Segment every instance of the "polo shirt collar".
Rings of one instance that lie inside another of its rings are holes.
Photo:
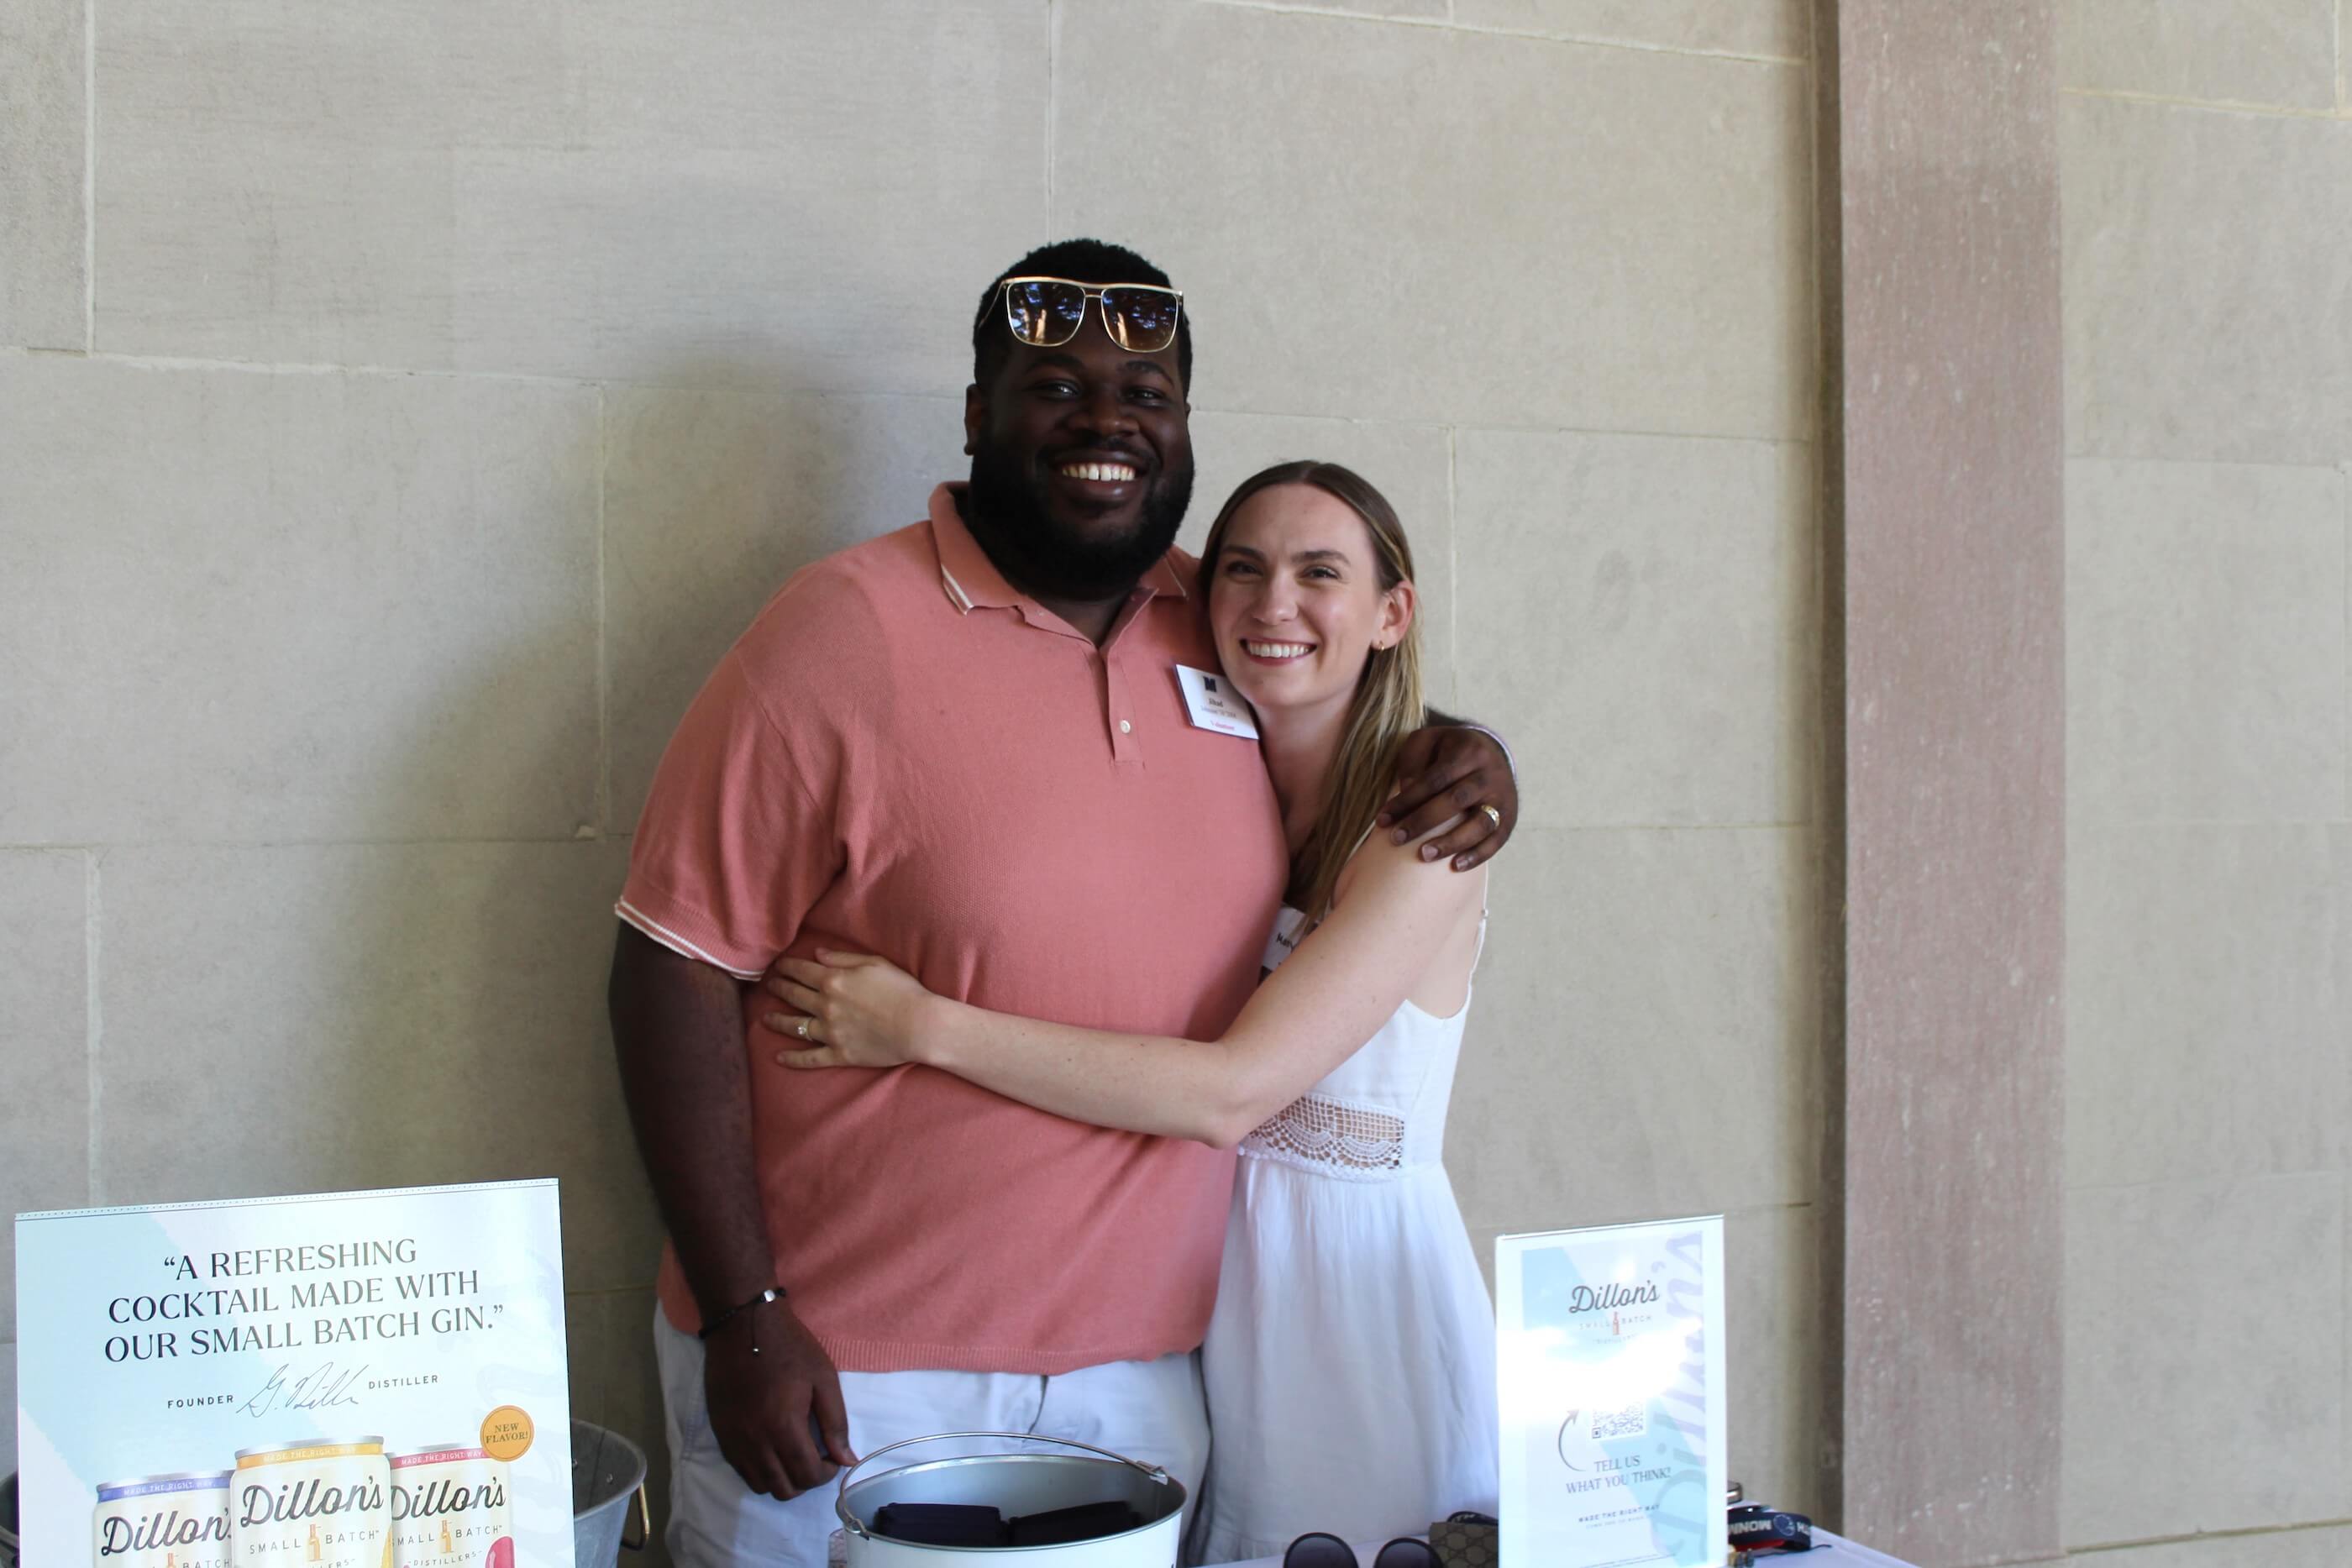
[[[1060,618],[1009,583],[977,541],[961,515],[958,501],[968,486],[960,481],[939,484],[930,495],[929,509],[943,591],[961,614],[977,608],[1013,608],[1033,621],[1042,614],[1060,625]],[[1182,574],[1177,570],[1174,551],[1168,553],[1139,582],[1129,602],[1161,595],[1181,600],[1188,597]]]

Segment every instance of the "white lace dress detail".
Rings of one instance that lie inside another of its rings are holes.
[[[1214,1438],[1188,1560],[1213,1563],[1279,1557],[1291,1539],[1315,1529],[1370,1542],[1418,1534],[1459,1508],[1494,1513],[1498,1500],[1494,1318],[1480,1270],[1443,1164],[1443,1134],[1467,1007],[1444,1019],[1405,1003],[1346,1061],[1243,1141],[1215,1304],[1202,1356]],[[1302,940],[1303,920],[1286,908],[1267,949],[1265,967],[1276,967]]]
[[[1242,1142],[1239,1152],[1248,1156],[1276,1160],[1344,1179],[1384,1179],[1403,1168],[1405,1124],[1400,1116],[1312,1093],[1305,1095],[1263,1124]]]

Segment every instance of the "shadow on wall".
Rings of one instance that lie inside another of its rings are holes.
[[[660,1232],[618,1092],[603,996],[630,833],[660,750],[709,671],[792,572],[826,553],[920,518],[931,485],[962,474],[961,399],[694,392],[667,387],[742,385],[744,366],[664,366],[650,384],[607,387],[593,449],[579,455],[603,485],[603,592],[578,612],[602,620],[605,713],[602,822],[582,824],[575,841],[353,847],[338,909],[321,911],[344,935],[318,934],[308,1017],[340,1019],[343,1051],[320,1053],[317,1103],[359,1111],[311,1129],[313,1185],[394,1186],[556,1176],[562,1186],[574,1415],[621,1432],[646,1448],[656,1521],[666,1518],[668,1461],[649,1330]],[[463,673],[412,733],[485,753],[508,746],[516,695],[562,689],[582,641],[578,625],[518,623],[499,656]],[[555,776],[577,752],[575,737],[534,768],[521,777]]]

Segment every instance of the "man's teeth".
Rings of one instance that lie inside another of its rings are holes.
[[[1304,656],[1313,650],[1313,644],[1292,643],[1278,643],[1244,641],[1243,644],[1245,651],[1255,656],[1264,658],[1289,658]]]
[[[1057,471],[1064,476],[1080,479],[1106,482],[1129,482],[1136,478],[1136,470],[1128,465],[1113,463],[1076,463],[1061,465]]]

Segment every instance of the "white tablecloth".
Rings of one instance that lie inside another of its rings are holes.
[[[1913,1568],[1910,1564],[1848,1541],[1831,1532],[1818,1529],[1813,1531],[1816,1546],[1811,1553],[1780,1554],[1759,1559],[1759,1563],[1807,1568]],[[1279,1568],[1280,1557],[1267,1557],[1243,1563],[1223,1565],[1219,1568]],[[1362,1568],[1370,1568],[1381,1542],[1357,1545],[1357,1554]]]

